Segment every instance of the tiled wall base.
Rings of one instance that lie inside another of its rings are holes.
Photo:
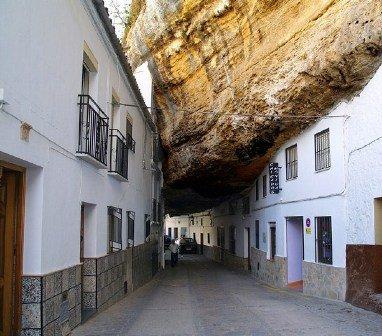
[[[126,250],[107,255],[100,258],[85,258],[83,265],[83,297],[82,297],[84,309],[91,311],[92,310],[103,310],[123,297],[124,293],[124,283],[126,280]]]
[[[303,292],[309,295],[344,301],[346,292],[346,269],[344,268],[335,267],[328,265],[314,263],[303,261]]]
[[[208,258],[216,262],[222,263],[224,265],[232,269],[239,270],[248,270],[248,259],[240,257],[236,255],[232,254],[228,251],[215,246],[210,246],[204,245],[203,250],[203,255]]]
[[[21,335],[26,335],[30,336],[41,335],[47,336],[54,335],[68,335],[81,321],[81,264],[73,267],[42,276],[24,276],[22,290],[22,328]]]
[[[255,278],[256,279],[269,285],[275,287],[281,288],[287,286],[287,258],[275,256],[275,260],[268,260],[266,252],[253,248],[251,248],[251,264],[252,272]]]

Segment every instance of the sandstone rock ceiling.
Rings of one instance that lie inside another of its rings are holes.
[[[160,110],[159,130],[164,148],[167,154],[164,169],[167,194],[166,203],[169,211],[175,213],[191,212],[212,206],[231,194],[238,192],[250,186],[274,153],[285,141],[300,132],[341,101],[350,100],[364,87],[381,64],[382,38],[382,0],[164,0],[140,0],[133,3],[135,21],[124,42],[126,53],[133,68],[147,60],[155,82],[155,98]]]

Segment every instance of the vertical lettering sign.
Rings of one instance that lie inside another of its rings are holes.
[[[270,163],[269,166],[269,176],[270,190],[270,194],[278,194],[280,190],[279,185],[279,167],[278,163]]]

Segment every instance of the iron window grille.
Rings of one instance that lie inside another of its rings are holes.
[[[267,195],[267,175],[264,175],[262,179],[263,181],[262,180],[263,184],[262,186],[263,188],[263,195],[261,196],[266,197]]]
[[[135,212],[131,211],[127,211],[127,243],[128,247],[134,246],[134,241],[135,223]]]
[[[242,199],[242,214],[249,214],[250,212],[250,202],[249,197],[246,197]]]
[[[79,131],[78,148],[77,153],[86,154],[90,156],[105,165],[107,164],[108,131],[109,125],[109,119],[107,116],[92,98],[88,95],[79,95]]]
[[[315,217],[316,225],[316,248],[317,262],[328,264],[332,264],[332,234],[331,217]]]
[[[109,172],[116,173],[125,179],[128,179],[128,148],[126,143],[126,139],[119,130],[115,129],[110,129],[110,167]]]
[[[329,129],[327,129],[315,134],[315,169],[316,171],[320,171],[328,169],[331,167],[330,148],[330,142]]]
[[[152,217],[154,222],[157,222],[157,203],[156,199],[152,199]]]
[[[126,143],[128,148],[134,152],[135,152],[135,146],[136,144],[132,136],[132,124],[128,118],[126,118]]]
[[[117,252],[118,251],[122,250],[122,209],[110,206],[108,208],[109,234],[109,253]]]
[[[297,144],[286,149],[286,180],[290,180],[294,179],[298,177],[298,163],[297,148]]]
[[[259,220],[256,220],[255,223],[255,246],[258,250],[259,249],[260,243],[260,224]]]
[[[145,239],[148,238],[151,232],[151,223],[150,216],[149,214],[145,214],[144,216],[145,224]]]
[[[255,182],[255,200],[258,201],[259,199],[259,182],[258,178]]]
[[[270,227],[270,260],[274,260],[276,255],[276,228],[275,224],[271,224]]]
[[[229,229],[229,250],[231,254],[235,254],[236,242],[236,227],[234,226],[230,226]]]

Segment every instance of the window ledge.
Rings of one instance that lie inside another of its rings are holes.
[[[330,167],[327,168],[319,170],[315,170],[316,175],[318,173],[319,173],[328,171],[332,168]]]
[[[106,169],[107,167],[107,165],[102,163],[90,155],[86,153],[81,153],[77,152],[75,155],[79,158],[91,164],[97,168],[100,169]]]
[[[121,182],[128,182],[128,179],[115,172],[108,172],[108,175],[112,177]]]

